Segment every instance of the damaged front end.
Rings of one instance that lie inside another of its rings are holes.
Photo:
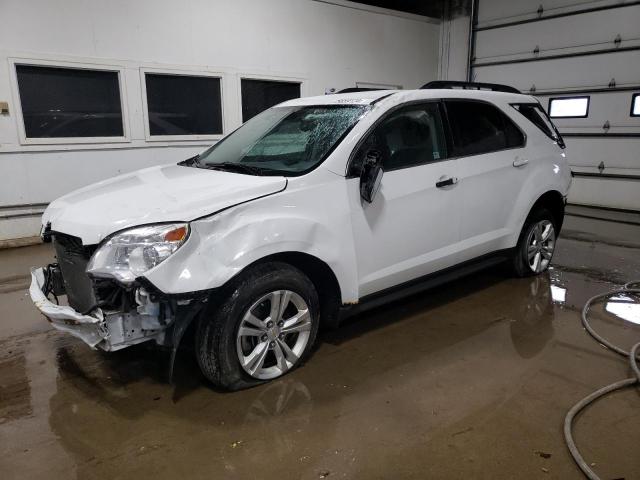
[[[176,347],[184,331],[207,298],[195,296],[189,298],[173,298],[155,290],[153,286],[138,280],[124,283],[112,278],[97,277],[87,273],[87,266],[95,248],[83,246],[79,238],[54,232],[53,239],[58,263],[33,269],[30,296],[37,307],[56,329],[76,336],[92,347],[108,351],[114,351],[143,342],[152,340],[161,345]],[[68,305],[59,304],[60,296],[66,296]]]

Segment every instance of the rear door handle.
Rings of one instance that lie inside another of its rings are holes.
[[[514,161],[513,162],[513,166],[516,167],[520,167],[525,165],[528,164],[528,159],[526,158],[520,157],[516,157]]]
[[[442,176],[435,184],[437,188],[442,188],[448,186],[454,185],[458,183],[458,179],[455,177]]]

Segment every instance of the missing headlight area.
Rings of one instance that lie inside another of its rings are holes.
[[[143,286],[134,281],[124,284],[114,278],[97,277],[86,273],[86,269],[95,248],[83,246],[80,239],[69,235],[53,233],[53,241],[58,262],[33,272],[31,295],[39,298],[37,304],[44,315],[48,317],[54,327],[74,335],[93,347],[97,347],[107,351],[114,351],[139,343],[152,340],[161,345],[172,345],[172,339],[168,333],[176,322],[182,317],[181,306],[188,302],[183,299],[179,302],[151,292],[149,286]],[[64,300],[65,295],[68,306],[60,305]]]

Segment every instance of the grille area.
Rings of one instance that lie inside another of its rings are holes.
[[[79,312],[86,312],[96,305],[96,299],[94,294],[92,282],[86,273],[86,267],[93,249],[83,246],[81,239],[70,235],[55,233],[53,235],[53,241],[58,261],[62,275],[69,305]]]

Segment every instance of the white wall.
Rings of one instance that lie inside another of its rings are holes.
[[[1,0],[0,5],[0,101],[9,101],[9,115],[0,115],[0,240],[37,234],[38,216],[43,204],[75,188],[123,172],[151,165],[178,161],[205,148],[211,141],[149,142],[145,140],[140,68],[146,67],[197,72],[217,72],[222,75],[224,130],[228,133],[241,122],[239,82],[242,75],[301,80],[303,95],[322,95],[328,87],[344,88],[362,82],[401,85],[405,88],[415,88],[437,77],[440,26],[425,18],[360,6],[345,1],[283,0],[128,0],[115,1],[87,0]],[[130,132],[129,141],[115,144],[24,145],[19,138],[15,84],[12,80],[13,58],[105,65],[122,69],[123,95]]]

